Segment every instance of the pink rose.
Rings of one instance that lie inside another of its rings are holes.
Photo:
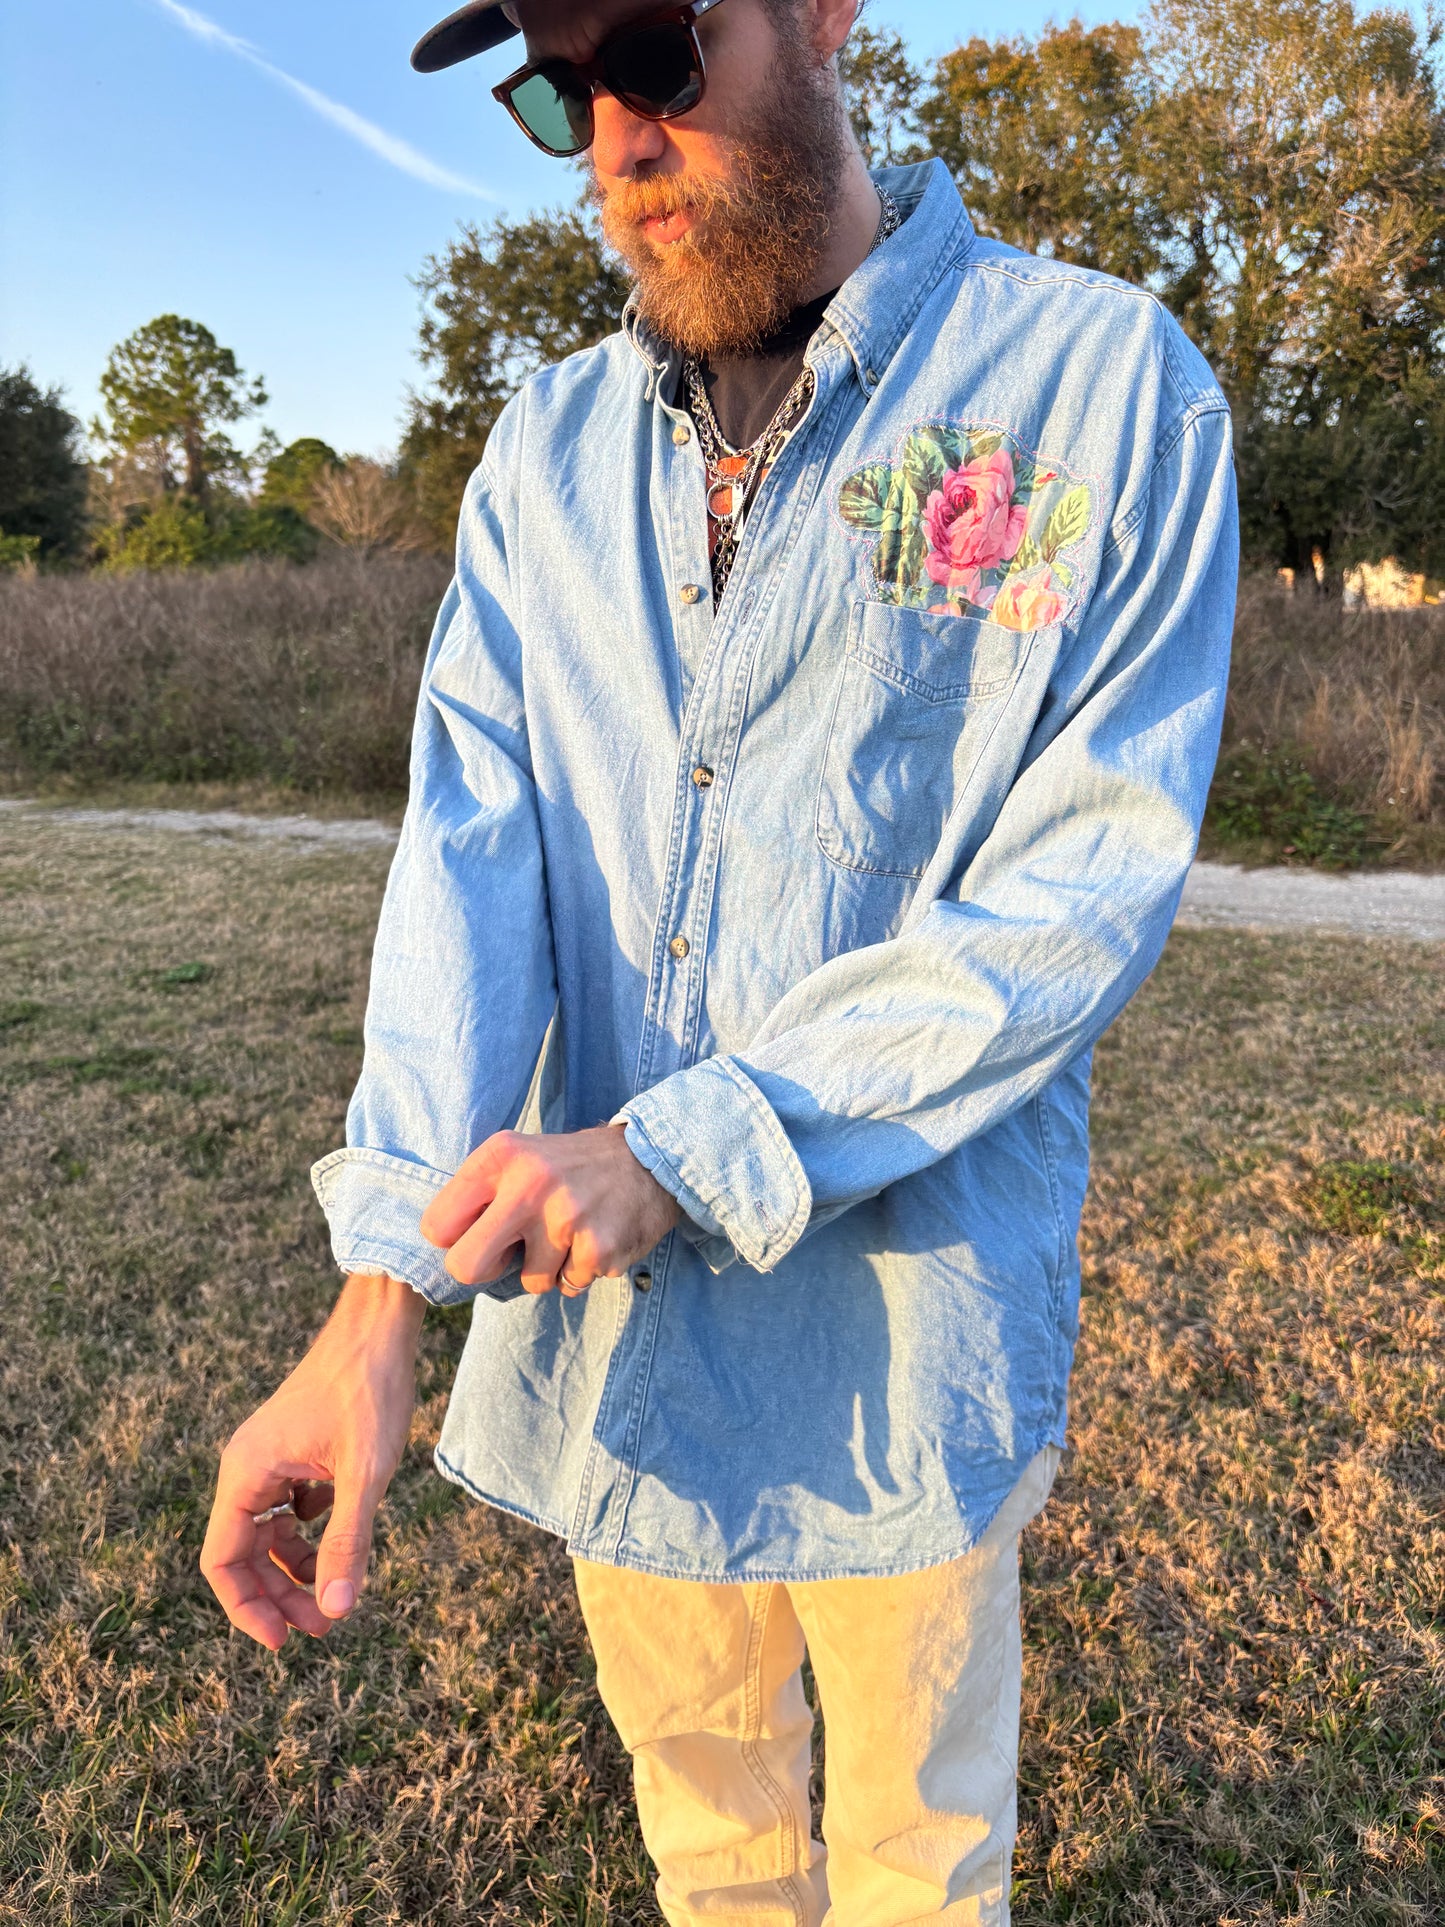
[[[925,567],[935,583],[963,592],[971,602],[979,599],[981,571],[1013,559],[1023,538],[1027,516],[1026,508],[1013,502],[1015,481],[1011,454],[1002,447],[989,456],[947,472],[941,489],[930,493],[922,515],[930,547]]]
[[[1050,566],[1043,564],[1007,578],[998,590],[992,609],[992,619],[1002,626],[1020,632],[1031,632],[1058,621],[1066,608],[1066,599],[1053,587]]]

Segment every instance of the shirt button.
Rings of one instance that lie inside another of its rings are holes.
[[[686,936],[678,935],[669,942],[669,949],[674,958],[681,960],[687,957],[690,952],[690,944]]]
[[[701,790],[710,787],[714,780],[714,772],[709,766],[699,764],[692,772],[691,779],[695,787]]]
[[[870,366],[866,371],[866,380],[870,386],[877,386],[879,379],[877,372]]]
[[[633,1272],[633,1282],[636,1289],[640,1292],[645,1293],[650,1290],[652,1282],[652,1274],[648,1268],[639,1268]]]
[[[701,599],[702,591],[698,584],[684,584],[680,592],[681,598],[684,604],[691,605],[695,604]]]
[[[674,444],[680,447],[688,444],[691,439],[691,431],[685,423],[677,423],[673,429],[672,436]]]

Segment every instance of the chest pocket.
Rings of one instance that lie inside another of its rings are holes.
[[[921,876],[935,848],[948,814],[981,753],[1011,691],[1033,638],[975,615],[938,614],[862,600],[854,605],[823,763],[816,817],[818,841],[831,861],[848,869],[906,877]]]

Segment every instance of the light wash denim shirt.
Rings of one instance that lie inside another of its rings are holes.
[[[440,1305],[476,1300],[435,1463],[471,1493],[561,1534],[576,1557],[709,1580],[803,1579],[916,1570],[966,1553],[1042,1445],[1062,1444],[1079,1294],[1076,1236],[1086,1183],[1090,1050],[1158,959],[1193,851],[1221,720],[1238,564],[1229,414],[1205,363],[1153,297],[1116,281],[977,237],[941,162],[878,173],[910,218],[841,287],[808,349],[817,393],[760,491],[720,610],[711,607],[703,458],[678,394],[678,360],[636,324],[528,381],[496,425],[462,508],[456,570],[424,666],[407,811],[376,934],[363,1069],[341,1148],[313,1171],[342,1269],[389,1272]],[[687,1216],[641,1265],[574,1298],[458,1287],[417,1228],[424,1206],[474,1147],[500,1128],[575,1130],[612,1119]]]

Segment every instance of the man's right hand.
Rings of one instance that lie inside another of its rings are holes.
[[[217,1491],[199,1565],[234,1625],[272,1650],[280,1650],[292,1627],[320,1637],[351,1610],[364,1584],[375,1513],[406,1446],[415,1397],[415,1360],[426,1301],[407,1284],[386,1277],[359,1275],[349,1278],[326,1325],[300,1363],[272,1396],[232,1436],[221,1457]],[[321,1481],[298,1498],[300,1516],[312,1519],[331,1506],[332,1515],[319,1546],[312,1550],[289,1514],[259,1526],[253,1516],[290,1497],[294,1481]]]

